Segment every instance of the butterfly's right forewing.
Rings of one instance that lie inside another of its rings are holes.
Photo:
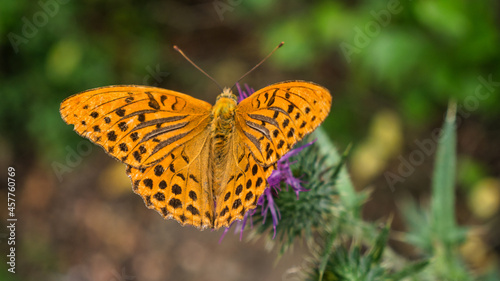
[[[149,166],[161,160],[180,143],[190,139],[201,133],[208,124],[210,115],[211,105],[205,102],[177,92],[153,87],[141,86],[111,86],[91,90],[75,95],[63,101],[61,105],[61,114],[64,121],[69,124],[73,124],[76,132],[101,146],[111,155],[121,161],[136,168]]]

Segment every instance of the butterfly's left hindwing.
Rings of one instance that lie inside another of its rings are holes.
[[[250,150],[245,144],[243,138],[240,134],[233,134],[230,140],[231,151],[228,154],[228,159],[227,172],[223,180],[223,184],[220,190],[215,190],[216,203],[214,228],[229,227],[233,221],[243,219],[245,213],[250,210],[256,207],[258,199],[265,190],[267,183],[267,179],[274,169],[274,166],[264,167],[257,163]]]
[[[104,148],[110,155],[135,168],[151,166],[161,160],[176,147],[178,143],[186,141],[200,134],[209,124],[211,105],[205,102],[177,92],[153,87],[139,86],[111,86],[90,90],[73,96],[63,101],[60,109],[63,120],[69,124],[73,124],[76,132]]]

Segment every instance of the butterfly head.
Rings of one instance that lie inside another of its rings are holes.
[[[224,119],[228,119],[234,115],[234,111],[237,105],[237,98],[232,92],[229,88],[224,88],[222,93],[218,96],[215,104],[213,108],[213,116],[217,118],[218,117],[220,117]]]
[[[217,97],[216,102],[217,102],[222,98],[226,98],[231,99],[237,102],[237,97],[233,94],[231,89],[227,87],[225,87],[220,95]]]

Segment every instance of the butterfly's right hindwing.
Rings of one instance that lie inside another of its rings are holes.
[[[180,144],[165,158],[158,163],[143,169],[136,169],[129,166],[127,173],[132,180],[134,192],[140,195],[148,208],[156,209],[164,218],[173,218],[183,225],[189,224],[202,229],[213,227],[213,219],[214,201],[210,186],[211,179],[207,169],[207,164],[209,160],[210,142],[210,129],[206,128],[200,135],[186,142]]]

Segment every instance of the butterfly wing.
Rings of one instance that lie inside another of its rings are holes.
[[[202,229],[213,226],[213,199],[210,174],[206,172],[210,148],[210,129],[208,127],[197,136],[185,142],[181,142],[170,154],[158,163],[146,168],[138,169],[128,166],[127,173],[132,180],[134,192],[143,197],[146,206],[159,212],[164,218],[174,218],[183,225],[188,224],[198,227]]]
[[[160,161],[181,142],[190,139],[199,134],[209,125],[211,105],[205,102],[177,92],[159,88],[143,86],[109,86],[86,91],[68,98],[61,103],[61,116],[66,123],[73,124],[76,132],[104,148],[110,155],[127,164],[137,168],[150,166]]]
[[[73,124],[76,132],[101,146],[112,156],[128,165],[127,172],[132,181],[135,192],[142,196],[148,208],[154,208],[165,217],[174,218],[183,224],[188,223],[202,228],[213,225],[213,200],[205,167],[208,162],[211,105],[205,102],[181,93],[153,87],[139,86],[112,86],[90,90],[73,96],[63,101],[60,109],[63,120],[69,124]]]
[[[305,135],[312,132],[322,123],[329,113],[331,105],[331,95],[327,89],[314,83],[301,81],[292,81],[274,84],[257,91],[239,104],[236,110],[236,122],[239,135],[245,136],[242,140],[249,149],[257,162],[264,166],[272,165],[287,152],[292,148],[294,144],[303,139]]]
[[[223,180],[224,185],[219,190],[215,190],[214,193],[216,200],[216,206],[214,226],[216,229],[222,227],[229,227],[233,221],[243,219],[245,212],[256,207],[258,198],[263,192],[266,186],[266,180],[275,168],[272,166],[265,167],[259,164],[253,156],[251,151],[245,144],[241,134],[233,134],[229,142],[230,148],[226,171],[226,175]]]
[[[274,84],[257,91],[249,97],[239,103],[236,109],[235,126],[236,130],[233,135],[232,152],[229,156],[233,169],[226,180],[228,185],[215,192],[217,198],[215,226],[227,226],[236,219],[242,219],[245,211],[255,207],[258,199],[264,191],[267,184],[267,179],[275,168],[276,162],[298,142],[320,125],[329,113],[331,105],[331,95],[326,88],[309,82],[297,81],[291,81]]]

